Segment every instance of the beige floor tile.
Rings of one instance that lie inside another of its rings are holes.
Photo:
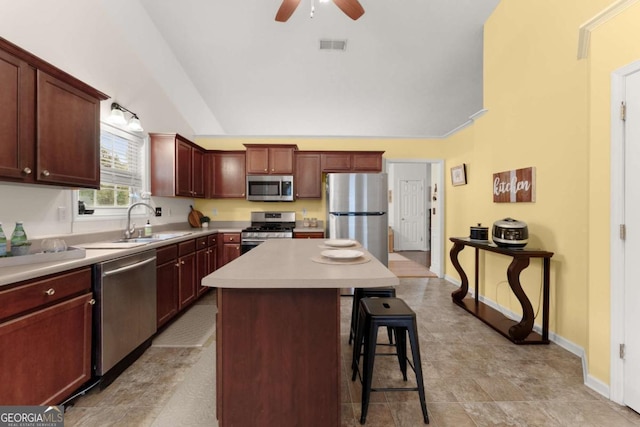
[[[441,279],[402,279],[396,293],[417,312],[419,338],[425,389],[431,427],[500,426],[640,426],[640,415],[608,400],[583,384],[581,360],[555,344],[528,346],[515,345],[451,302],[451,292],[457,288]],[[206,426],[215,426],[215,375],[214,362],[215,336],[202,348],[150,348],[112,384],[104,390],[93,389],[75,401],[65,415],[65,426],[174,426],[178,419],[196,427],[206,421]],[[413,427],[424,425],[417,392],[372,392],[366,426],[371,427]],[[362,387],[359,380],[351,382],[351,357],[353,348],[348,343],[352,299],[344,296],[341,300],[342,404],[341,425],[345,427],[359,426]],[[407,383],[402,380],[396,357],[390,356],[376,357],[373,383],[382,386],[415,386],[415,376],[409,370]],[[215,293],[210,293],[197,304],[215,304]],[[380,342],[386,342],[386,330],[380,330]]]

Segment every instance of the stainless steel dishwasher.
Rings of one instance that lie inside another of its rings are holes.
[[[94,292],[96,301],[94,317],[95,321],[94,326],[94,356],[95,376],[100,377],[103,389],[150,346],[152,337],[156,331],[156,260],[155,249],[96,264],[94,268]]]

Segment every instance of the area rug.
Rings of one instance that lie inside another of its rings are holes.
[[[215,331],[215,319],[216,307],[208,304],[196,304],[191,307],[153,340],[152,346],[157,347],[202,347],[208,339]]]
[[[432,277],[434,278],[438,276],[424,266],[406,258],[406,257],[396,253],[389,253],[389,270],[393,272],[398,277],[405,278]]]

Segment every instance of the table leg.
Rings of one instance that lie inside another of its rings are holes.
[[[509,328],[509,335],[515,340],[523,340],[532,332],[534,321],[534,314],[532,306],[526,294],[521,286],[519,278],[521,271],[525,269],[529,264],[529,258],[514,258],[507,270],[507,274],[509,285],[521,304],[523,315],[521,321]]]
[[[461,280],[461,285],[460,289],[453,292],[452,297],[454,300],[459,302],[463,300],[466,295],[468,291],[468,278],[466,274],[460,264],[458,258],[458,254],[463,250],[465,246],[459,243],[455,243],[450,251],[450,258],[453,265],[456,270],[460,276]]]

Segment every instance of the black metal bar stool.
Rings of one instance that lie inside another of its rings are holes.
[[[361,298],[359,316],[353,349],[352,374],[352,382],[360,374],[362,385],[362,403],[360,424],[365,424],[371,391],[418,391],[424,419],[424,423],[429,424],[424,388],[415,312],[400,298]],[[407,381],[407,363],[412,368],[416,376],[417,387],[372,388],[374,362],[376,354],[378,327],[393,327],[396,339],[396,353],[389,353],[397,356],[404,381]],[[412,356],[412,362],[408,361],[406,343],[407,333],[410,341]],[[361,355],[363,356],[363,368],[361,374],[359,363]],[[360,345],[364,340],[364,346]]]
[[[359,303],[362,298],[371,297],[396,297],[396,292],[395,288],[355,288],[352,309],[350,331],[349,340],[348,342],[350,346],[354,337],[355,337],[357,326]],[[393,344],[392,329],[388,328],[389,343]]]

